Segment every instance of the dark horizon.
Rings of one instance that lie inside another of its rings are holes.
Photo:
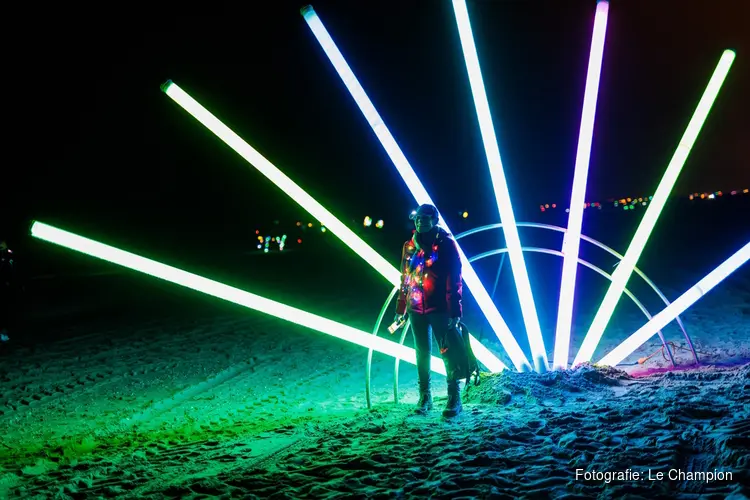
[[[16,181],[2,196],[13,225],[44,216],[99,225],[141,227],[173,220],[203,225],[299,217],[303,210],[160,91],[160,84],[171,78],[343,220],[365,213],[391,221],[412,208],[414,200],[299,13],[304,3],[286,1],[243,13],[233,11],[172,17],[167,21],[135,21],[134,13],[92,25],[78,21],[54,27],[47,20],[28,28],[28,42],[11,56],[15,86],[11,108],[18,116],[10,146],[27,154],[11,168]],[[723,50],[734,49],[738,56],[672,194],[750,188],[747,97],[750,38],[741,20],[750,16],[748,4],[728,1],[687,10],[677,2],[611,1],[587,198],[593,200],[652,194]],[[458,211],[468,210],[475,222],[497,222],[497,211],[453,14],[449,2],[430,10],[411,5],[375,10],[369,5],[322,1],[313,5],[435,202],[455,225]],[[573,171],[595,1],[568,2],[469,2],[469,11],[507,178],[518,219],[536,217],[542,203],[567,203]]]

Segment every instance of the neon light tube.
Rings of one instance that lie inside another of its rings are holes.
[[[317,201],[268,160],[224,124],[180,87],[171,81],[167,81],[162,87],[163,92],[201,123],[287,194],[303,208],[329,229],[357,254],[363,257],[376,270],[390,282],[395,285],[400,282],[400,273],[395,267],[373,249]]]
[[[381,256],[307,193],[282,172],[177,85],[170,81],[162,86],[162,90],[179,105],[195,118],[270,180],[338,237],[351,249],[371,265],[394,286],[400,286],[401,277],[400,271]],[[491,372],[498,372],[507,368],[491,351],[472,336],[470,339],[476,356]]]
[[[472,32],[465,0],[452,0],[465,61],[489,168],[509,256],[527,334],[536,371],[546,371],[548,367],[547,355],[520,240],[499,150]]]
[[[623,361],[647,341],[658,331],[662,329],[711,290],[722,281],[750,259],[750,241],[743,247],[688,290],[619,345],[600,360],[599,364],[615,366]]]
[[[405,346],[311,313],[217,282],[113,247],[54,227],[37,221],[32,224],[31,233],[36,238],[110,262],[243,306],[317,331],[400,359],[416,365],[416,355],[414,350]],[[441,359],[433,356],[431,361],[432,371],[445,375],[445,366]]]
[[[363,89],[311,5],[300,9],[305,20],[376,135],[418,204],[428,203],[435,205],[382,119]],[[459,245],[459,253],[463,268],[463,278],[496,335],[511,359],[517,371],[526,371],[530,366],[524,354],[463,251]],[[441,215],[440,224],[451,232]]]
[[[564,256],[559,296],[553,365],[554,369],[566,369],[568,364],[573,311],[584,206],[588,172],[589,168],[595,118],[609,7],[609,2],[601,1],[597,4],[588,66],[578,144],[567,228],[564,238],[562,250]]]
[[[613,274],[611,283],[580,349],[577,354],[573,364],[574,366],[591,360],[626,285],[674,185],[685,163],[701,129],[730,69],[736,54],[730,50],[726,50],[722,55],[676,150],[668,166],[625,254]]]

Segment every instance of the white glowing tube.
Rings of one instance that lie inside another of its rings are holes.
[[[214,281],[116,248],[37,221],[31,227],[33,237],[110,262],[252,309],[329,335],[403,360],[416,365],[416,355],[413,349],[317,315]],[[442,360],[432,355],[430,369],[445,376],[445,367]]]
[[[311,6],[301,9],[302,15],[371,127],[389,156],[418,204],[435,204],[432,200],[380,116],[319,18]],[[463,278],[496,335],[511,359],[516,369],[522,372],[530,367],[527,359],[463,251],[459,245],[459,252],[463,267]],[[442,216],[440,224],[450,231]],[[472,346],[482,345],[477,342],[472,342]]]
[[[613,274],[611,283],[580,349],[577,354],[573,364],[574,366],[591,360],[602,336],[613,314],[617,304],[650,235],[676,181],[684,165],[735,58],[735,53],[727,49],[722,55],[678,146],[668,166],[625,254]]]
[[[282,172],[177,85],[170,81],[162,87],[164,92],[178,104],[257,169],[307,211],[324,224],[323,229],[328,227],[352,250],[393,284],[399,286],[401,278],[400,271],[388,262],[324,207]],[[477,358],[492,372],[498,372],[507,369],[505,365],[487,348],[471,335],[470,340]],[[372,221],[368,215],[366,225]]]
[[[162,86],[163,92],[194,117],[249,163],[275,184],[337,236],[354,252],[364,258],[376,270],[391,283],[395,285],[400,282],[400,273],[397,269],[329,211],[285,174],[176,84],[169,81]]]
[[[682,295],[654,317],[648,322],[600,360],[599,364],[614,366],[620,363],[647,341],[657,332],[663,328],[686,310],[727,277],[750,259],[750,242],[749,242]]]
[[[509,256],[534,364],[536,371],[546,371],[548,364],[546,351],[523,253],[510,196],[504,172],[482,76],[477,53],[473,38],[465,0],[452,0],[465,61],[489,168]]]
[[[564,256],[560,288],[553,362],[553,369],[567,369],[568,362],[573,311],[584,206],[599,86],[605,40],[609,6],[607,1],[597,3],[585,89],[574,175],[567,229],[564,238],[562,250]]]

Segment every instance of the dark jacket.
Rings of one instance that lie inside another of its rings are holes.
[[[411,313],[422,314],[437,312],[445,312],[451,317],[462,317],[462,289],[461,264],[457,244],[447,232],[439,227],[435,239],[429,247],[417,248],[417,234],[405,243],[402,250],[401,266],[402,280],[396,308],[397,314]]]

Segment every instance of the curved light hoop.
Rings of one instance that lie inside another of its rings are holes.
[[[370,348],[368,352],[366,367],[366,398],[368,410],[372,408],[371,395],[371,368],[374,349]],[[394,287],[385,302],[380,312],[374,328],[371,334],[377,335],[388,307],[400,287]],[[394,399],[397,405],[399,401],[398,390],[398,373],[399,363],[396,362],[394,372]],[[399,344],[403,345],[407,333],[410,327],[410,318],[406,322],[403,326]]]
[[[367,360],[366,377],[366,397],[368,410],[372,408],[371,395],[371,371],[372,349],[370,349]],[[377,335],[386,311],[398,288],[394,288],[389,295],[383,306],[373,329],[373,335]],[[473,262],[488,257],[509,252],[507,248],[502,248],[488,251],[471,257],[468,261]],[[539,247],[522,247],[522,251],[527,252],[543,253],[563,257],[563,252]],[[649,321],[653,317],[639,300],[625,287],[624,292],[644,314]],[[611,281],[611,275],[595,265],[579,257],[578,262]],[[397,358],[394,365],[394,402],[399,403],[398,382],[399,359]],[[674,357],[661,331],[658,334],[674,368],[675,366]],[[403,328],[399,343],[403,344],[411,322],[407,321]],[[492,229],[492,225],[484,227]],[[480,231],[472,230],[472,234]],[[595,244],[600,242],[592,240]],[[697,363],[697,357],[693,351]]]
[[[536,247],[523,247],[523,251],[553,255],[564,257],[563,252],[546,248]],[[644,314],[649,321],[652,319],[652,315],[635,296],[635,295],[625,287],[624,292]],[[611,281],[613,277],[597,266],[585,260],[578,258],[578,263],[596,272]],[[477,260],[495,255],[507,253],[507,249],[497,249],[478,254],[472,258]],[[674,368],[676,366],[673,355],[668,346],[661,330],[658,333],[664,347],[669,355],[670,362]]]
[[[644,280],[668,307],[671,303],[661,291],[641,270],[634,266],[633,271]],[[565,233],[568,229],[558,226],[540,223],[526,222],[516,222],[516,226],[544,229]],[[495,223],[471,229],[454,236],[456,240],[481,232],[502,227],[502,223]],[[610,247],[588,236],[581,234],[581,239],[596,246],[609,253],[621,261],[624,257],[620,254]],[[697,353],[680,317],[675,318],[692,353],[696,364],[699,364]]]
[[[366,400],[368,409],[371,408],[371,368],[373,353],[374,352],[371,347],[368,351],[366,367]],[[379,314],[374,329],[373,327],[372,335],[377,335],[388,306],[399,289],[398,285],[392,289]],[[404,332],[409,325],[408,323],[407,323],[404,327]]]

